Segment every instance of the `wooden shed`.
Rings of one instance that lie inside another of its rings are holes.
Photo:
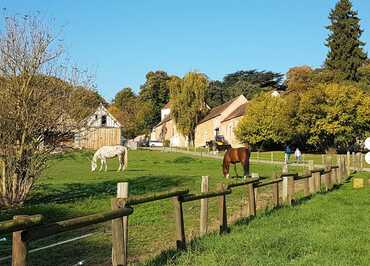
[[[122,126],[104,106],[101,104],[93,114],[86,118],[86,126],[77,132],[74,137],[74,147],[79,148],[94,149],[94,150],[98,149],[103,146],[116,145],[120,145],[122,142]]]

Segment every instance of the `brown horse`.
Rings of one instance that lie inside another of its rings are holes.
[[[238,175],[236,169],[236,164],[240,162],[242,164],[244,171],[244,177],[250,176],[249,175],[249,160],[250,154],[249,149],[245,147],[240,147],[242,148],[231,148],[226,151],[224,155],[223,164],[223,175],[227,178],[229,178],[229,170],[230,164],[234,164],[236,174],[238,178]]]

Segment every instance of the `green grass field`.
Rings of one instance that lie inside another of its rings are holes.
[[[137,195],[170,190],[176,188],[189,188],[193,194],[200,191],[201,176],[206,175],[210,177],[209,184],[211,190],[215,189],[218,183],[227,181],[221,176],[221,160],[185,156],[179,153],[166,153],[155,151],[129,151],[129,169],[123,173],[116,173],[118,165],[115,159],[108,162],[109,172],[90,172],[90,159],[93,154],[86,152],[77,152],[54,156],[48,168],[36,184],[28,200],[21,209],[1,210],[0,220],[10,219],[16,214],[43,214],[48,221],[53,221],[90,214],[97,212],[110,210],[111,199],[116,193],[116,186],[118,182],[128,181],[130,194]],[[157,202],[141,205],[134,208],[134,214],[129,217],[129,249],[130,261],[134,263],[154,256],[166,249],[173,247],[175,242],[175,228],[172,203],[169,199]],[[92,232],[94,235],[82,240],[33,253],[29,255],[31,265],[73,265],[83,260],[86,265],[109,265],[111,255],[110,222],[97,226],[59,235],[35,242],[31,242],[30,247],[32,249]],[[195,237],[198,233],[199,221],[199,201],[184,204],[186,233],[188,239]],[[228,197],[228,211],[229,215],[241,213],[246,197],[246,190],[241,188]],[[272,165],[252,164],[250,170],[268,178],[275,171],[280,171],[282,166]],[[217,199],[210,199],[210,224],[217,225]],[[10,254],[10,241],[8,236],[7,240],[0,243],[0,257]],[[302,172],[303,168],[292,168],[289,170]],[[8,261],[0,264],[10,265]],[[237,172],[242,173],[241,166]],[[50,257],[54,258],[51,262]]]
[[[287,207],[261,215],[250,221],[242,221],[231,227],[231,233],[223,236],[213,234],[192,242],[191,248],[185,253],[168,252],[147,263],[146,265],[365,265],[370,265],[370,239],[369,228],[370,214],[369,210],[370,202],[370,186],[357,190],[352,189],[351,183],[347,183],[339,189],[327,194],[319,194],[310,200],[293,207]],[[366,176],[370,179],[370,174],[358,173],[357,176]]]

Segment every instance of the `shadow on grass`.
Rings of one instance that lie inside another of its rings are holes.
[[[80,160],[81,158],[91,161],[93,155],[91,152],[87,151],[78,151],[80,152],[73,151],[69,151],[65,152],[51,155],[50,158],[50,159],[58,161],[69,160]]]
[[[39,184],[36,190],[26,202],[26,206],[28,205],[48,203],[63,203],[86,199],[92,197],[97,197],[114,196],[117,188],[117,180],[111,180],[92,184],[80,183],[76,183],[66,184],[60,187],[56,187],[52,184]],[[141,195],[147,193],[151,193],[169,190],[171,188],[180,186],[184,184],[184,176],[151,176],[144,175],[129,180],[130,184],[130,195]]]

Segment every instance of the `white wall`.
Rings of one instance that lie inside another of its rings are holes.
[[[162,109],[161,110],[161,120],[162,120],[167,116],[170,114],[170,108],[164,108]]]
[[[108,127],[119,128],[120,126],[115,119],[111,117],[111,116],[104,107],[100,106],[94,113],[94,114],[89,117],[87,123],[88,127]],[[105,116],[106,118],[106,124],[104,125],[102,125],[102,117]]]

